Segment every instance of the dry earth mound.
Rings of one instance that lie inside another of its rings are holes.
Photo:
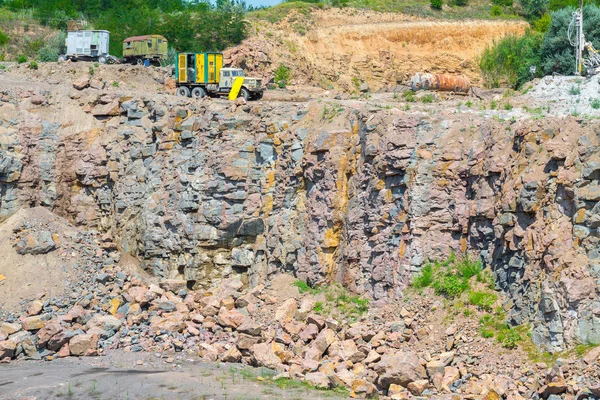
[[[361,83],[367,83],[375,90],[404,81],[417,72],[464,74],[476,84],[480,80],[477,58],[483,49],[495,39],[511,34],[520,34],[526,29],[527,23],[520,21],[452,21],[429,20],[397,14],[391,14],[354,10],[319,10],[307,15],[292,13],[280,23],[272,24],[262,21],[255,27],[256,33],[240,45],[227,51],[226,56],[230,62],[268,79],[273,77],[275,69],[281,64],[291,67],[293,84],[313,84],[321,87],[356,91]]]

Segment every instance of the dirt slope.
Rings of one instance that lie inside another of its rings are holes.
[[[227,51],[226,55],[229,61],[267,79],[272,78],[274,70],[282,63],[291,67],[293,75],[293,84],[315,84],[327,89],[335,88],[354,92],[360,83],[366,82],[375,90],[407,80],[412,74],[422,71],[437,73],[465,74],[476,84],[480,79],[477,64],[477,58],[484,48],[494,40],[508,34],[520,34],[528,27],[524,21],[451,21],[429,20],[398,14],[391,14],[354,10],[329,10],[314,11],[308,15],[292,14],[278,24],[270,24],[264,21],[255,25],[256,33],[240,45]]]

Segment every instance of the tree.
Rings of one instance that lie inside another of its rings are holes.
[[[567,30],[572,18],[573,8],[567,8],[551,13],[551,23],[545,35],[541,49],[542,63],[542,67],[545,74],[559,73],[560,74],[573,74],[575,67],[575,48],[571,45],[567,36]],[[600,8],[595,5],[591,4],[583,7],[584,20],[583,29],[587,41],[600,45]]]
[[[521,4],[526,15],[530,17],[538,18],[548,11],[550,0],[520,0]]]

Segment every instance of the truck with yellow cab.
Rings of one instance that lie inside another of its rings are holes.
[[[261,78],[246,77],[242,68],[231,68],[223,67],[223,53],[208,52],[206,53],[178,53],[175,62],[175,78],[178,96],[200,98],[207,96],[213,97],[234,95],[238,97],[242,97],[246,100],[261,100],[264,90]],[[239,93],[235,94],[238,89]]]
[[[161,60],[167,59],[168,47],[168,42],[166,38],[160,35],[152,34],[151,35],[137,36],[126,38],[123,42],[123,62],[134,64],[143,65],[147,61],[151,64],[160,65]]]

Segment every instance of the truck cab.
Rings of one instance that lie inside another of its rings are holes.
[[[176,58],[175,78],[177,89],[177,95],[186,97],[201,98],[207,95],[213,97],[228,95],[233,90],[236,79],[243,78],[242,85],[239,89],[238,97],[242,97],[247,100],[257,100],[261,99],[264,91],[261,78],[246,77],[243,70],[239,68],[223,67],[223,58],[222,53],[179,53]]]

